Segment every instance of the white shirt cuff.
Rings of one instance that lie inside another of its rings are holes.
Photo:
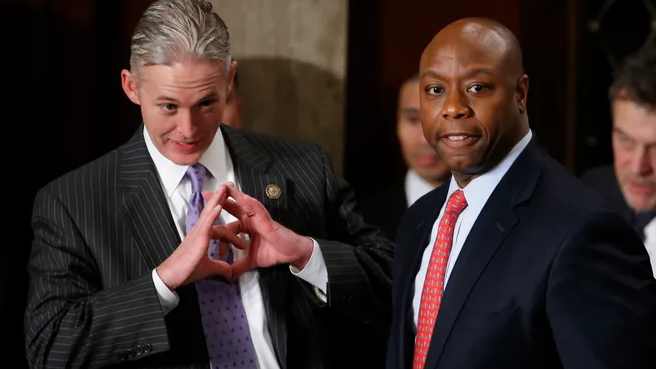
[[[306,266],[301,271],[290,265],[290,271],[296,276],[304,280],[313,285],[317,297],[324,302],[328,300],[326,294],[328,278],[326,265],[318,243],[313,239],[312,239],[314,247],[309,260]]]
[[[179,296],[175,291],[171,291],[163,282],[154,268],[152,272],[152,277],[164,315],[168,314],[172,310],[178,305],[179,301]]]

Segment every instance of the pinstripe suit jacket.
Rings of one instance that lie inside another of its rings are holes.
[[[129,142],[104,156],[57,179],[40,190],[35,199],[32,222],[34,237],[28,268],[30,279],[25,325],[28,362],[32,368],[95,368],[113,366],[124,368],[206,368],[209,360],[203,335],[194,284],[177,289],[180,299],[179,306],[164,317],[151,277],[151,271],[169,256],[181,241],[177,233],[153,163],[147,151],[140,128]],[[328,304],[319,301],[307,282],[293,276],[285,265],[260,270],[260,282],[274,348],[282,369],[382,367],[391,306],[391,283],[390,274],[393,245],[353,211],[354,195],[348,185],[334,175],[326,152],[316,145],[237,130],[222,125],[221,130],[235,166],[237,178],[243,191],[263,203],[274,219],[300,234],[314,237],[320,245],[328,271]],[[282,196],[274,200],[265,195],[265,186],[276,183],[282,190]]]

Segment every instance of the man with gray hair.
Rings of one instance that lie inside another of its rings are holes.
[[[238,64],[231,59],[228,29],[206,0],[159,0],[150,5],[140,20],[132,37],[130,69],[121,71],[122,86],[129,100],[140,106],[143,122],[128,142],[100,158],[58,178],[41,189],[35,198],[32,222],[34,238],[28,266],[30,281],[25,327],[28,363],[34,368],[99,368],[103,367],[194,368],[374,368],[382,364],[390,316],[392,243],[354,212],[354,195],[347,183],[335,175],[326,152],[317,145],[233,129],[220,122]]]

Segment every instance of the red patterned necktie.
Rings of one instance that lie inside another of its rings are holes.
[[[432,251],[429,264],[422,291],[418,320],[413,363],[413,369],[423,369],[425,364],[434,326],[442,298],[445,276],[453,239],[454,228],[459,215],[468,206],[464,194],[461,190],[457,190],[449,197],[444,214],[439,224],[437,236]]]

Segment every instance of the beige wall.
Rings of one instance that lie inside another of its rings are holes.
[[[244,99],[243,128],[283,136],[300,138],[321,144],[330,154],[337,171],[341,173],[343,154],[346,54],[347,0],[212,0],[215,10],[227,24],[232,39],[233,57],[238,63],[240,90]]]

